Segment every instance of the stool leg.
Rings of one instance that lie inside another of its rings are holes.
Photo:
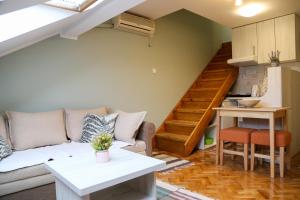
[[[258,158],[259,164],[261,167],[263,165],[264,161],[264,159],[262,158]],[[259,150],[260,154],[264,154],[265,150],[264,152],[264,147],[262,146],[258,147],[261,148]]]
[[[248,144],[244,144],[244,170],[247,171],[248,169]]]
[[[233,161],[235,159],[235,155],[233,153],[231,156],[231,160]],[[235,143],[232,145],[233,147],[232,146],[233,150],[236,150],[236,143]]]
[[[291,168],[291,160],[290,149],[290,145],[286,148],[286,152],[285,161],[287,170],[290,170]]]
[[[224,141],[222,140],[220,140],[220,165],[223,165],[224,153],[223,151],[224,147]]]
[[[263,160],[264,162],[263,158],[259,158],[259,163],[262,167],[263,164]],[[264,152],[264,147],[261,147],[261,152],[259,153],[264,154],[265,150]]]
[[[284,153],[285,148],[284,147],[280,147],[280,177],[283,178],[284,176],[284,155],[285,151]]]
[[[251,171],[254,171],[255,157],[255,144],[251,144]]]

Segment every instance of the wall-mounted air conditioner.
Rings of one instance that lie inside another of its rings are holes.
[[[155,29],[155,23],[153,20],[142,17],[135,15],[127,13],[124,13],[114,18],[113,22],[114,24],[114,28],[121,30],[122,30],[135,33],[140,34],[151,37],[153,36]]]

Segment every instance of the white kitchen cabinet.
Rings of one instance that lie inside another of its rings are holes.
[[[240,59],[257,56],[257,25],[255,24],[249,24],[251,25],[241,26],[243,27],[234,28],[232,32],[232,58],[235,59]]]
[[[300,38],[299,23],[299,17],[294,14],[289,15],[276,18],[275,19],[275,34],[276,46],[276,50],[280,51],[280,57],[279,57],[281,62],[299,60],[300,54],[300,43],[299,36]]]
[[[271,54],[271,51],[275,51],[276,50],[275,43],[275,20],[273,19],[265,21],[264,21],[257,23],[257,35],[258,45],[257,49],[258,53],[258,64],[263,64],[268,63],[270,62],[269,57],[268,55]]]
[[[295,14],[291,14],[285,16],[279,17],[272,19],[244,26],[235,28],[232,31],[232,58],[227,61],[230,64],[241,66],[250,66],[258,64],[265,64],[270,62],[268,56],[271,52],[276,50],[280,51],[280,56],[279,58],[281,62],[287,62],[300,61],[300,18]]]

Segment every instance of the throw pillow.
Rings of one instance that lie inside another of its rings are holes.
[[[6,112],[8,117],[10,137],[13,146],[15,150],[23,150],[38,147],[51,145],[60,144],[67,142],[65,127],[64,116],[63,110],[57,110],[57,111],[34,113],[10,112]]]
[[[117,111],[117,112],[119,115],[116,121],[115,129],[114,131],[114,135],[116,139],[122,141],[127,142],[131,144],[135,144],[135,139],[137,132],[145,117],[147,112],[144,111],[135,113],[128,113],[121,111]]]
[[[94,138],[95,137],[102,133],[108,133],[113,135],[115,124],[116,118],[118,117],[118,113],[111,113],[113,114],[106,115],[102,115],[88,114],[84,119],[82,135],[80,142],[85,143],[87,143],[91,142]]]
[[[67,134],[68,138],[72,140],[77,142],[80,141],[82,135],[83,121],[84,117],[88,114],[103,115],[107,114],[107,110],[106,107],[99,107],[101,108],[89,109],[73,110],[69,109],[65,109],[66,119],[66,124]]]
[[[12,151],[9,145],[1,135],[0,137],[0,160],[1,160],[6,157],[12,154]]]
[[[8,143],[10,147],[12,147],[9,137],[6,127],[6,125],[4,117],[0,115],[0,136]]]

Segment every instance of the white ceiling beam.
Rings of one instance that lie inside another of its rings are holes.
[[[78,20],[76,20],[73,24],[62,31],[61,32],[61,37],[71,39],[76,39],[82,34],[86,32],[100,24],[132,8],[145,1],[146,0],[108,0],[110,1],[105,1],[82,13],[78,15]]]
[[[28,7],[43,3],[49,0],[3,0],[5,1],[0,1],[0,15],[11,12]]]

